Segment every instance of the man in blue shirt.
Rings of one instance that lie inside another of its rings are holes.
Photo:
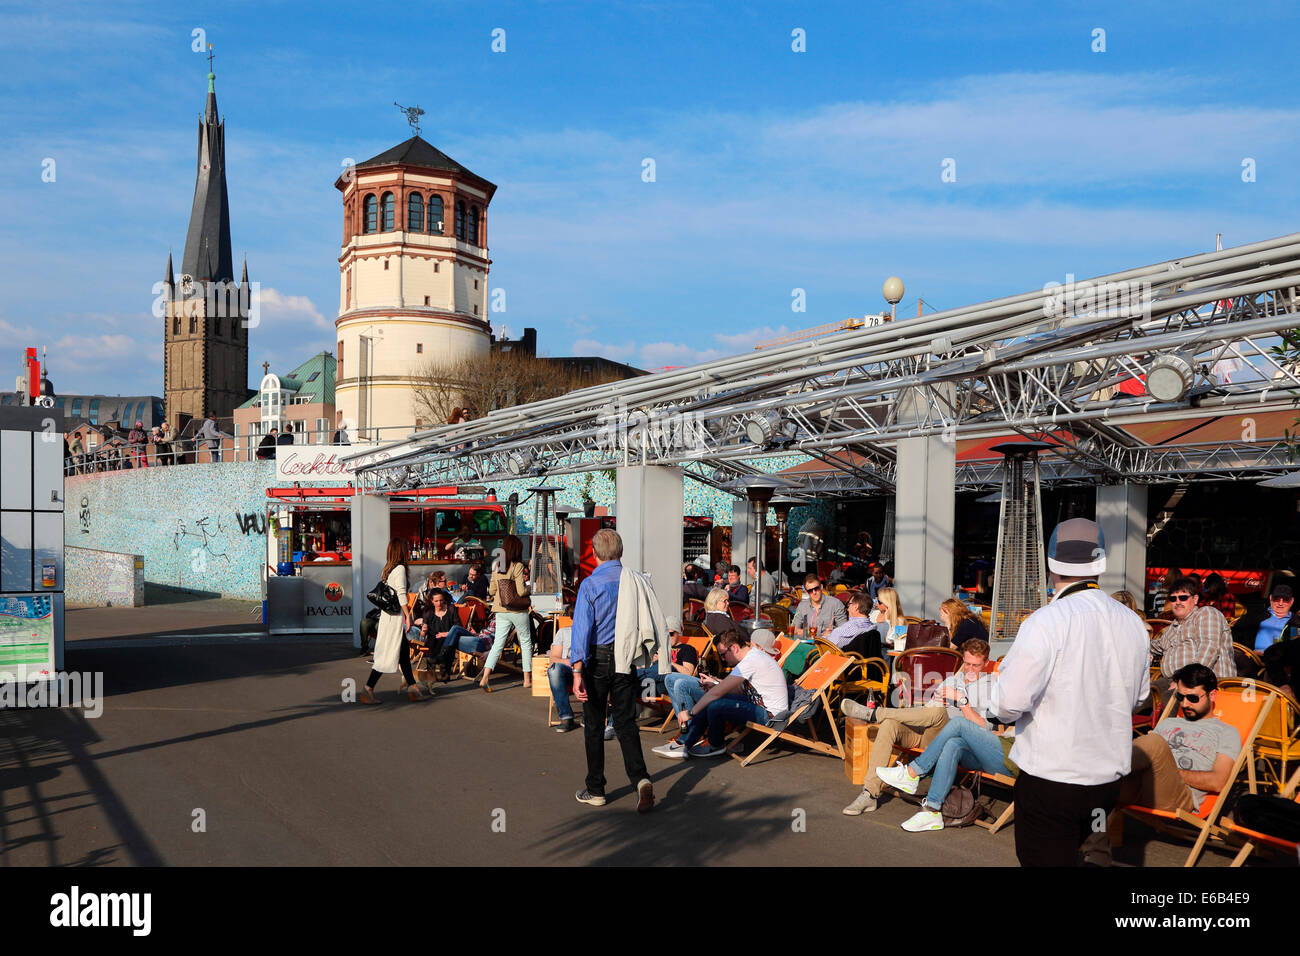
[[[654,795],[641,748],[640,732],[634,719],[639,686],[635,672],[615,673],[615,635],[623,548],[620,536],[612,529],[600,529],[592,538],[592,548],[600,564],[582,583],[576,595],[570,653],[574,693],[583,706],[587,775],[585,788],[576,794],[577,801],[593,806],[605,805],[604,732],[607,706],[612,706],[613,722],[628,776],[638,791],[637,812],[646,813],[654,806]]]

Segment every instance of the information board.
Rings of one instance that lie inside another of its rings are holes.
[[[35,680],[52,676],[55,668],[54,624],[52,599],[50,595],[8,595],[0,598],[0,682]]]

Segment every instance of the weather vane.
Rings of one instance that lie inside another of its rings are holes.
[[[214,55],[213,46],[210,42],[206,45],[208,46],[209,72],[212,73],[212,63]]]
[[[412,128],[417,136],[420,132],[419,123],[419,118],[426,112],[417,105],[412,107],[403,107],[394,100],[394,105],[398,107],[406,116],[408,123]]]

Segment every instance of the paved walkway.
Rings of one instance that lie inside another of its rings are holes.
[[[979,828],[909,835],[898,826],[914,809],[897,799],[860,818],[845,818],[839,811],[855,794],[836,759],[782,749],[744,769],[735,760],[669,762],[648,754],[658,735],[643,736],[659,802],[653,814],[639,817],[614,741],[607,744],[610,805],[594,810],[573,801],[585,773],[582,734],[557,735],[545,727],[546,700],[529,696],[514,678],[488,696],[466,681],[441,686],[435,700],[418,704],[396,699],[397,676],[385,676],[379,685],[382,707],[341,703],[343,681],[363,682],[369,666],[339,642],[312,639],[270,640],[211,634],[206,639],[84,642],[67,647],[68,670],[104,672],[106,685],[102,717],[88,720],[78,709],[0,710],[0,865],[447,864],[900,865],[1015,866],[1013,830],[991,835]],[[1126,862],[1176,866],[1183,856],[1170,844],[1137,841]],[[1224,865],[1228,857],[1210,854],[1207,864]]]

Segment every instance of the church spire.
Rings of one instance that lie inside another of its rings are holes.
[[[174,277],[173,264],[171,251],[169,250],[164,282],[169,289],[175,286]]]
[[[195,192],[182,263],[182,272],[197,281],[233,281],[233,261],[231,253],[228,200],[225,173],[224,125],[218,114],[210,54],[207,97],[204,114],[198,128],[198,151]]]

